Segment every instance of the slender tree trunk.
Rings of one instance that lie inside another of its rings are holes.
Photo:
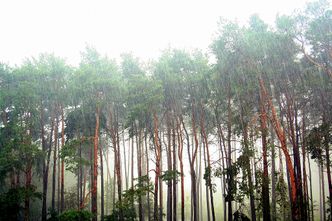
[[[159,220],[163,220],[163,185],[162,181],[159,177]],[[162,152],[162,148],[160,144],[160,164],[159,175],[160,177],[160,174],[163,169],[163,163]],[[162,136],[160,131],[160,136],[158,137],[162,137]]]
[[[275,135],[273,131],[272,125],[270,126],[271,140],[271,219],[272,221],[276,221],[277,220],[276,207],[276,179],[275,170],[276,172],[275,165],[275,160],[276,156],[275,151]]]
[[[269,178],[268,171],[267,150],[267,134],[268,130],[267,125],[267,116],[265,108],[265,99],[263,95],[261,95],[260,100],[260,110],[261,128],[262,140],[263,160],[263,168],[262,189],[262,197],[263,217],[263,221],[267,221],[271,220],[270,212],[269,191]]]
[[[52,184],[52,201],[51,203],[52,207],[51,207],[54,212],[55,210],[55,194],[56,184],[56,180],[57,156],[58,137],[58,119],[56,116],[55,123],[54,140],[54,144],[53,161],[53,167]]]
[[[144,140],[145,144],[146,160],[146,169],[147,179],[150,183],[149,170],[150,172],[149,165],[149,155],[147,137],[147,130],[145,133]],[[150,203],[150,191],[148,191],[147,194],[147,204],[148,210],[147,217],[149,221],[150,221],[151,208]]]
[[[173,221],[176,221],[177,219],[177,173],[173,180]],[[172,132],[173,144],[173,149],[172,154],[173,152],[173,171],[178,172],[177,169],[176,152],[177,152],[176,147],[176,133],[175,124],[173,120],[173,128]]]
[[[62,159],[61,162],[61,202],[60,211],[63,212],[64,210],[64,159]],[[64,126],[64,114],[63,107],[61,107],[61,148],[63,148],[65,143]]]
[[[197,201],[197,196],[196,181],[196,177],[195,164],[198,148],[199,145],[197,136],[196,127],[195,110],[194,105],[195,107],[195,102],[193,99],[192,104],[192,127],[194,138],[194,149],[192,154],[192,158],[190,155],[190,151],[188,148],[189,161],[190,165],[191,183],[192,192],[193,200],[193,220],[196,221],[197,221],[199,216],[198,213],[197,206],[198,208]]]
[[[103,157],[103,152],[102,148],[103,148],[101,144],[99,148],[100,166],[101,182],[101,207],[100,211],[101,213],[101,220],[103,221],[104,219],[104,207],[105,209],[104,204],[104,174]]]
[[[167,145],[166,149],[167,153],[167,170],[170,172],[172,169],[172,163],[171,144],[171,134],[170,119],[169,112],[167,115]],[[167,181],[167,213],[166,215],[167,221],[171,221],[172,219],[172,189],[173,191],[172,185],[172,181],[171,179]]]
[[[254,189],[253,185],[251,168],[249,152],[250,152],[249,147],[248,130],[247,126],[244,126],[244,130],[243,134],[244,144],[246,155],[247,163],[246,169],[248,181],[249,191],[250,208],[251,214],[251,219],[252,221],[256,221],[256,213],[254,193]]]
[[[325,183],[324,172],[324,168],[323,164],[320,164],[321,181],[322,197],[322,209],[323,217],[323,221],[326,221],[326,213],[325,198]]]
[[[207,217],[207,221],[210,221],[211,220],[210,209],[209,192],[209,185],[208,181],[209,183],[208,177],[205,177],[208,179],[204,182],[206,182],[205,189],[206,195],[205,193],[206,197],[206,207]],[[207,148],[204,147],[203,150],[203,154],[204,166],[205,170],[208,168],[207,163],[206,157],[206,153],[205,149]],[[201,144],[200,146],[200,157],[201,155]],[[205,147],[205,145],[203,142],[204,145]],[[205,172],[206,174],[206,171]]]
[[[183,139],[182,134],[181,125],[179,121],[177,121],[177,128],[178,146],[178,157],[180,165],[180,169],[181,185],[181,220],[184,221],[185,219],[185,207],[184,182],[184,178],[183,161]]]
[[[141,143],[141,129],[137,128],[136,128],[136,138],[137,156],[137,167],[138,177],[141,177],[142,175],[142,156],[143,158]],[[143,221],[144,219],[143,208],[142,201],[142,197],[140,196],[138,197],[139,209],[139,221]]]
[[[331,142],[330,133],[328,129],[329,125],[326,121],[326,117],[324,115],[323,120],[324,135],[324,140],[323,144],[325,149],[326,157],[326,166],[327,172],[326,170],[328,182],[329,198],[329,205],[331,220],[332,218],[332,188],[331,169],[331,165],[329,149],[330,148],[329,143]]]
[[[43,184],[42,203],[42,221],[46,221],[47,215],[47,208],[46,202],[47,198],[48,172],[47,170],[46,172],[46,163],[44,158],[43,163]],[[44,152],[46,152],[45,130],[44,125],[44,109],[42,101],[41,101],[40,120],[41,132],[42,150]],[[53,124],[51,127],[52,131],[53,129]],[[52,137],[52,133],[51,131],[51,135]]]
[[[217,108],[216,107],[215,112],[216,121],[218,136],[218,141],[220,149],[219,151],[221,154],[221,163],[222,169],[224,172],[226,168],[225,164],[227,164],[228,161],[225,162],[225,156],[227,156],[226,149],[226,144],[224,135],[222,129],[220,125],[219,116]],[[223,209],[224,215],[223,213],[224,221],[228,220],[227,219],[227,206],[226,204],[227,202],[225,198],[226,191],[226,187],[227,183],[226,182],[226,178],[224,173],[222,173],[221,182],[222,180],[222,185],[221,185],[223,197]],[[225,150],[225,154],[224,152]],[[223,147],[225,148],[222,148]]]
[[[232,165],[232,151],[231,140],[232,118],[231,103],[230,86],[228,86],[228,99],[227,110],[228,114],[227,127],[227,136],[228,156],[228,169],[232,169],[230,168]],[[228,221],[232,221],[233,219],[232,205],[233,197],[233,176],[231,171],[229,171],[227,172],[228,184],[227,182],[228,188],[227,198],[228,204]]]
[[[285,133],[280,124],[280,122],[277,116],[277,114],[273,104],[271,98],[269,98],[262,79],[260,77],[259,81],[261,90],[261,95],[268,101],[266,101],[272,113],[271,121],[274,127],[276,133],[281,145],[281,148],[285,156],[287,167],[289,173],[290,181],[290,190],[291,188],[290,196],[292,207],[292,217],[293,221],[295,221],[299,220],[299,210],[297,204],[296,205],[297,199],[297,190],[295,174],[294,168],[292,164],[292,162],[287,146],[286,140]]]
[[[98,167],[98,153],[99,133],[99,128],[100,112],[100,108],[98,105],[96,108],[95,118],[96,118],[95,132],[94,139],[93,159],[93,173],[92,192],[92,207],[93,221],[97,221],[97,187]]]
[[[310,213],[309,218],[311,214],[311,220],[314,220],[314,205],[313,200],[312,183],[311,166],[309,152],[307,152],[307,157],[308,165],[309,179],[310,187],[309,185],[310,201],[310,205],[309,209]]]
[[[52,146],[52,138],[54,130],[54,119],[52,115],[51,117],[51,124],[50,139],[47,152],[47,159],[43,166],[43,190],[42,215],[42,221],[46,221],[47,217],[47,194],[48,184],[49,166],[50,161]],[[41,136],[44,137],[44,135]],[[45,142],[47,141],[42,141]]]
[[[123,141],[123,150],[124,166],[124,172],[125,178],[126,190],[128,190],[128,175],[127,164],[126,149],[125,131],[124,127],[123,129],[122,137]]]
[[[153,115],[154,127],[154,141],[155,149],[156,163],[155,172],[154,191],[154,219],[155,221],[159,220],[158,211],[159,211],[158,204],[158,192],[160,171],[160,167],[161,151],[161,147],[159,139],[158,124],[158,119],[156,114],[155,111]]]
[[[305,113],[303,110],[302,121],[302,153],[303,171],[303,192],[304,204],[305,220],[310,220],[309,209],[308,190],[307,178],[306,163],[306,143],[305,139],[306,137],[306,133],[305,126],[306,128],[305,121]]]
[[[61,165],[60,148],[60,142],[58,142],[57,153],[58,164],[57,165],[57,175],[58,173],[57,178],[57,209],[58,213],[62,212],[60,211],[61,207],[60,209],[61,203],[60,205],[61,201]]]
[[[323,200],[322,193],[322,176],[321,169],[321,165],[318,161],[317,166],[318,166],[319,180],[319,207],[320,221],[324,221],[323,214],[323,205],[322,198]]]
[[[210,194],[211,212],[212,216],[212,220],[215,221],[215,214],[214,205],[213,190],[211,174],[212,172],[210,156],[208,140],[207,135],[205,131],[205,123],[204,118],[205,120],[205,114],[202,105],[201,106],[201,129],[203,137],[203,142],[204,146],[206,149],[207,161],[207,165],[209,169],[209,176],[207,177],[209,190]]]

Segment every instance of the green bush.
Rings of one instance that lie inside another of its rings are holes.
[[[93,216],[89,211],[81,210],[83,211],[73,210],[67,210],[58,216],[58,220],[61,221],[90,221]]]

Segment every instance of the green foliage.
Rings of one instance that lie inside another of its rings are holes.
[[[27,197],[31,199],[41,199],[41,194],[38,192],[36,192],[36,187],[32,185],[31,186],[27,188],[23,187],[18,187],[9,189],[7,192],[0,194],[0,220],[17,220],[21,211],[23,210],[22,204],[26,198]]]
[[[80,211],[76,210],[68,210],[62,213],[58,216],[58,221],[90,221],[93,216],[89,211],[81,210]]]
[[[66,167],[66,169],[72,172],[72,173],[76,173],[77,169],[81,167],[80,166],[88,165],[90,164],[88,160],[85,159],[80,157],[77,153],[78,153],[78,149],[79,147],[84,145],[85,144],[89,144],[92,142],[88,140],[71,140],[67,142],[63,148],[61,148],[60,155],[60,157],[64,160]]]
[[[205,174],[204,172],[203,178],[205,181],[205,185],[209,187],[210,188],[212,188],[215,193],[216,191],[216,184],[212,183],[212,173],[213,175],[212,168],[210,167],[206,167],[205,170]],[[217,173],[218,175],[218,172]]]
[[[125,221],[126,220],[136,220],[136,213],[134,205],[135,201],[136,203],[140,197],[145,196],[148,192],[153,193],[153,185],[150,181],[148,176],[146,175],[142,176],[135,179],[137,182],[134,187],[127,190],[123,192],[122,197],[122,201],[120,202],[116,202],[115,208],[114,208],[112,213],[110,216],[106,216],[105,219],[108,221],[114,221],[119,220],[119,217],[121,213]]]
[[[312,128],[306,138],[306,142],[308,151],[311,153],[311,157],[312,159],[316,159],[320,162],[326,162],[325,159],[326,157],[325,148],[328,147],[328,149],[331,144],[332,146],[332,126],[327,123],[325,123],[317,127]]]
[[[176,180],[177,183],[178,181],[179,176],[180,178],[181,173],[176,170],[166,170],[168,171],[164,171],[160,177],[162,180],[163,181],[167,183],[168,185],[168,182],[175,180]]]

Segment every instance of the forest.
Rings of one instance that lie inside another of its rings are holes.
[[[45,53],[26,59],[19,65],[12,66],[0,62],[0,220],[40,220],[44,221],[97,220],[111,221],[118,220],[172,220],[277,221],[332,220],[332,189],[330,149],[332,145],[332,10],[328,0],[310,2],[290,15],[278,15],[273,25],[266,24],[258,15],[252,15],[246,24],[221,18],[208,51],[166,48],[158,59],[145,63],[130,53],[125,53],[117,60],[101,54],[92,46],[87,46],[81,53],[81,60],[77,66],[69,65],[66,60],[51,53]]]

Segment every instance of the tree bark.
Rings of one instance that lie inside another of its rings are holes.
[[[100,112],[100,108],[97,104],[95,115],[96,120],[95,129],[94,140],[93,159],[93,173],[92,192],[92,212],[93,216],[92,220],[95,221],[97,221],[97,187],[98,167],[98,153],[99,133],[99,128]]]
[[[268,171],[267,150],[267,134],[268,130],[267,125],[267,114],[265,108],[265,96],[261,93],[260,100],[260,109],[261,129],[262,140],[263,160],[263,168],[262,189],[262,198],[263,216],[263,220],[266,221],[270,221],[271,219],[270,212],[269,191],[269,178]]]
[[[154,139],[155,151],[156,163],[155,172],[154,191],[154,220],[159,220],[158,211],[159,211],[158,204],[158,192],[160,172],[160,163],[161,151],[161,147],[159,139],[158,124],[158,120],[156,112],[155,111],[153,115],[154,127]]]
[[[55,210],[55,198],[56,180],[56,173],[57,159],[57,155],[58,137],[58,117],[56,117],[55,122],[54,139],[54,144],[53,161],[53,167],[52,184],[52,196],[51,207],[54,212]]]
[[[42,208],[42,221],[46,221],[47,219],[47,194],[48,184],[49,166],[50,161],[52,146],[52,138],[54,130],[54,119],[52,115],[51,117],[51,124],[50,139],[47,152],[47,156],[46,163],[44,160],[43,165],[43,189]],[[44,126],[42,126],[42,137],[44,137]],[[44,147],[46,141],[42,141]]]
[[[209,169],[209,176],[207,177],[208,181],[208,185],[210,194],[211,212],[212,216],[212,220],[215,221],[215,215],[214,204],[213,191],[211,174],[212,172],[210,156],[208,140],[207,135],[205,131],[205,113],[201,103],[201,128],[203,139],[203,144],[206,150],[207,160],[207,165]]]
[[[181,220],[184,221],[185,219],[185,207],[184,188],[184,179],[183,160],[183,138],[182,136],[181,123],[179,119],[177,122],[177,128],[178,146],[178,157],[180,165],[181,189]]]
[[[61,162],[61,204],[60,211],[63,212],[64,210],[64,159],[62,159]],[[63,107],[61,107],[61,139],[61,148],[63,148],[65,143],[64,125],[64,114]]]
[[[293,221],[295,221],[299,220],[299,211],[296,203],[297,201],[297,190],[295,174],[294,168],[292,164],[292,162],[287,146],[286,137],[284,131],[281,126],[279,119],[278,119],[276,111],[271,99],[268,95],[266,89],[264,85],[263,79],[260,78],[259,81],[261,91],[261,95],[266,99],[267,104],[269,107],[272,113],[271,119],[270,119],[281,145],[281,148],[285,156],[287,167],[289,173],[290,181],[290,187],[291,191],[290,193],[290,197],[292,204],[292,217]]]
[[[103,148],[101,144],[99,148],[100,166],[101,182],[101,210],[100,208],[101,216],[101,220],[103,221],[104,219],[104,207],[105,209],[104,204],[104,175],[103,158],[103,152],[102,148]]]

